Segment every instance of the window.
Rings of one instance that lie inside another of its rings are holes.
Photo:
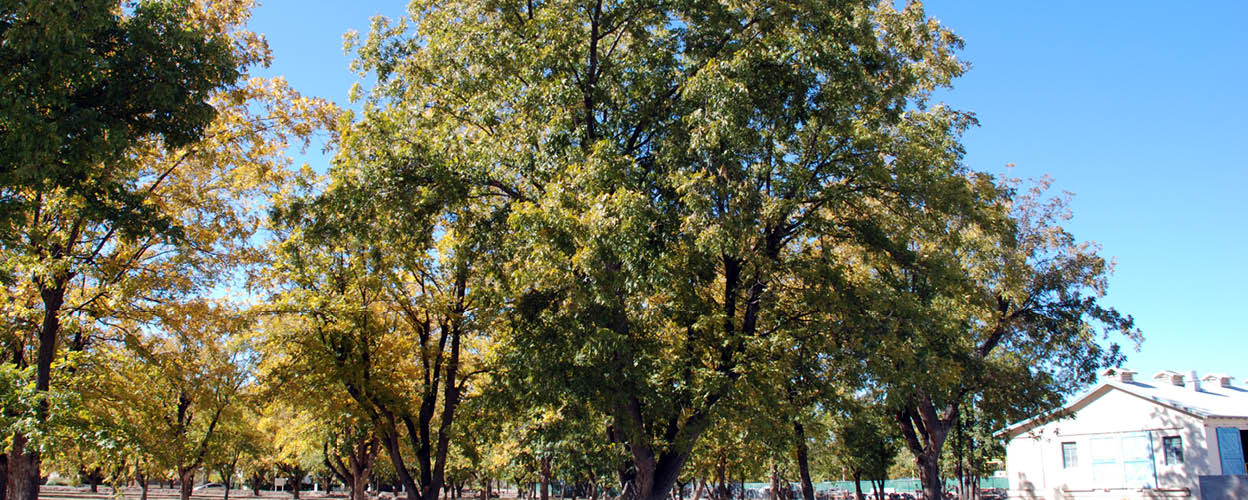
[[[1165,459],[1165,464],[1170,465],[1183,463],[1183,454],[1181,437],[1176,436],[1170,437],[1163,437],[1163,447]]]
[[[1062,442],[1062,452],[1063,468],[1073,468],[1078,466],[1076,443],[1072,442]]]

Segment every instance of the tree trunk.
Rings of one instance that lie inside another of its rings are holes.
[[[551,458],[547,456],[539,459],[540,471],[539,475],[540,485],[540,493],[539,500],[549,500],[549,492],[551,469]]]
[[[922,485],[923,500],[942,500],[943,485],[941,481],[939,466],[939,457],[948,436],[959,413],[957,404],[948,405],[941,416],[928,396],[920,390],[913,402],[913,406],[899,411],[895,416],[900,428],[905,444],[914,457]]]
[[[928,454],[924,454],[916,457],[922,488],[923,500],[943,500],[943,484],[941,480],[939,468],[939,455]]]
[[[140,500],[148,500],[148,495],[149,481],[147,475],[141,472],[136,472],[135,480],[139,485],[141,489],[141,496]]]
[[[302,481],[308,474],[300,468],[296,468],[288,474],[291,487],[292,495],[293,500],[299,500],[300,497]]]
[[[655,461],[652,451],[648,449],[639,456],[634,452],[634,463],[637,468],[637,475],[634,481],[637,500],[667,500],[668,495],[675,483],[681,468],[690,455],[686,452],[666,452]]]
[[[8,471],[7,490],[8,500],[38,500],[39,484],[39,472],[40,458],[37,453],[26,448],[28,440],[23,433],[17,432],[13,435],[12,444],[8,458]]]
[[[3,500],[7,498],[8,462],[8,457],[7,453],[0,453],[0,500]]]
[[[852,479],[854,483],[856,495],[856,500],[865,500],[864,495],[861,488],[860,480],[861,476],[861,472],[855,470],[852,475]]]
[[[794,432],[796,440],[796,460],[800,477],[803,500],[815,500],[815,491],[811,477],[809,468],[808,445],[805,434],[803,425],[798,421],[794,421]]]
[[[367,485],[367,473],[364,473],[352,478],[350,485],[350,500],[367,500],[368,497],[366,489]]]
[[[967,498],[967,490],[966,473],[964,465],[964,448],[965,446],[962,419],[960,416],[955,420],[955,474],[957,478],[959,498],[963,499]]]
[[[63,277],[53,278],[52,283],[37,283],[44,306],[44,314],[39,334],[36,361],[36,391],[45,395],[50,387],[51,366],[53,361],[60,324],[59,313],[63,304],[67,279]],[[20,432],[14,435],[9,461],[9,478],[7,486],[9,490],[9,500],[38,500],[41,460],[37,451],[25,448],[29,439]],[[41,399],[36,408],[36,421],[41,424],[46,421],[48,410],[48,403],[46,399]]]
[[[705,485],[705,481],[701,479],[695,479],[695,488],[693,494],[692,500],[701,500],[701,499]]]
[[[251,473],[248,478],[248,483],[252,490],[253,496],[258,496],[261,494],[259,492],[262,486],[263,480],[263,476],[259,473]]]
[[[104,478],[102,472],[101,468],[98,466],[94,468],[84,470],[81,474],[86,481],[89,487],[89,491],[92,493],[98,493],[98,489],[100,484]]]
[[[769,468],[770,466],[770,487],[769,500],[782,500],[779,491],[778,467],[774,458],[770,460]]]
[[[180,483],[179,488],[180,500],[189,500],[193,490],[195,471],[193,468],[188,470],[183,470],[179,472]]]

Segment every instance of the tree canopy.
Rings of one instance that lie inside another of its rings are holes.
[[[0,422],[6,434],[7,499],[34,500],[43,458],[91,477],[179,478],[186,499],[197,472],[210,467],[228,481],[242,469],[255,491],[274,470],[297,485],[306,475],[334,475],[360,500],[371,482],[385,481],[427,500],[478,481],[483,499],[504,478],[545,498],[550,484],[626,500],[665,500],[673,491],[730,500],[735,482],[770,476],[774,497],[787,500],[787,477],[799,477],[804,500],[815,500],[814,477],[841,466],[852,476],[881,481],[904,444],[931,500],[942,497],[941,458],[974,475],[984,472],[989,425],[1051,408],[1123,356],[1117,342],[1141,340],[1131,318],[1103,304],[1111,263],[1065,229],[1066,200],[1047,198],[1047,179],[1032,187],[965,166],[961,135],[976,119],[934,98],[966,70],[959,38],[913,3],[867,1],[415,0],[402,20],[376,19],[369,35],[348,38],[358,57],[352,68],[372,86],[353,89],[356,112],[301,95],[282,80],[247,78],[248,67],[270,60],[263,37],[245,30],[250,0],[142,1],[91,0],[81,4],[6,2],[0,5],[0,60],[13,70],[0,77],[0,345]],[[329,170],[292,169],[285,148],[324,130],[334,157]]]

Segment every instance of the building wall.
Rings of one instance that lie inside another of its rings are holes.
[[[1220,445],[1217,434],[1216,429],[1220,427],[1227,427],[1236,428],[1242,430],[1248,430],[1248,419],[1236,418],[1228,418],[1212,417],[1205,422],[1205,430],[1208,441],[1209,458],[1211,465],[1209,475],[1223,475],[1244,474],[1246,471],[1224,471],[1219,456]],[[1248,454],[1248,450],[1245,450],[1245,454]]]
[[[1216,444],[1207,442],[1208,431],[1202,419],[1106,386],[1082,408],[1075,407],[1074,417],[1048,423],[1016,436],[1007,446],[1007,470],[1010,480],[1012,497],[1024,499],[1123,498],[1199,498],[1198,476],[1220,473]],[[1176,435],[1182,439],[1184,461],[1180,464],[1166,464],[1161,439]],[[1075,443],[1076,466],[1063,468],[1062,443]],[[1114,446],[1122,446],[1118,464],[1109,463],[1107,451]],[[1149,457],[1124,465],[1124,457]],[[1144,484],[1154,489],[1143,496],[1139,490]]]

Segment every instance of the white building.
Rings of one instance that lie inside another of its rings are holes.
[[[1070,402],[1051,417],[1039,417],[1020,422],[998,432],[1007,442],[1006,468],[1010,483],[1010,499],[1104,499],[1185,498],[1212,500],[1227,498],[1248,498],[1248,476],[1243,453],[1248,444],[1248,389],[1233,386],[1231,376],[1208,375],[1198,381],[1193,371],[1187,376],[1171,371],[1158,372],[1151,380],[1138,380],[1132,370],[1109,369],[1096,388]]]

